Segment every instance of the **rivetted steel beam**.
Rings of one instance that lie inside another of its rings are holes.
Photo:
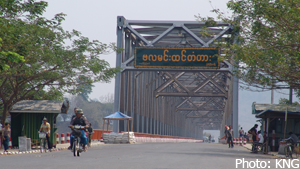
[[[203,118],[198,118],[197,121],[194,119],[193,118],[193,122],[209,122],[214,121],[221,122],[222,120],[222,118],[220,117],[208,118],[210,117],[201,117]]]
[[[152,45],[148,42],[150,41],[148,41],[135,30],[129,25],[126,25],[125,23],[124,28],[125,28],[129,29],[133,34],[134,32],[134,35],[141,39],[147,46],[151,46]]]
[[[190,30],[186,27],[187,26],[182,25],[182,28],[191,36],[197,41],[201,44],[204,46],[202,47],[208,47],[209,46],[208,43],[205,42],[197,36]]]
[[[165,74],[166,74],[170,77],[171,77],[174,82],[175,82],[185,90],[186,92],[190,93],[192,92],[188,90],[190,89],[188,89],[177,80],[178,78],[184,74],[184,72],[182,72],[177,76],[175,77],[170,74],[171,73],[165,72]]]
[[[176,27],[172,26],[170,27],[166,30],[166,31],[161,34],[150,43],[153,45],[163,38],[164,37],[169,33]]]
[[[212,99],[211,99],[207,101],[200,106],[195,105],[192,101],[189,100],[189,102],[192,102],[190,103],[194,105],[194,108],[198,108],[196,109],[199,110],[205,111],[206,108],[204,107],[211,103],[215,101]]]
[[[166,71],[170,72],[174,71],[179,72],[177,71],[192,72],[232,72],[232,70],[227,68],[213,69],[187,69],[189,68],[185,69],[180,69],[176,68],[172,69],[168,68],[150,68],[152,69],[146,68],[136,68],[132,66],[127,66],[125,70],[122,71]]]
[[[216,111],[211,111],[204,114],[199,115],[199,112],[192,111],[188,113],[187,113],[185,117],[188,118],[204,118],[209,117],[207,118],[212,118],[217,117],[215,118],[219,117],[223,117],[223,111],[215,112]]]
[[[128,60],[121,64],[121,68],[124,70],[122,70],[123,72],[126,68],[127,64],[128,64],[133,61],[134,61],[134,56],[133,56],[128,59]]]
[[[206,78],[207,78],[208,82],[209,81],[214,85],[220,90],[224,93],[228,93],[227,92],[224,88],[217,84],[213,78],[214,77],[208,76],[207,77],[204,73],[200,72],[200,74]],[[215,76],[218,74],[214,75]]]
[[[205,22],[193,21],[167,21],[149,20],[125,20],[125,24],[135,25],[152,26],[170,26],[174,24],[174,25],[178,26],[183,24],[187,26],[188,25],[193,25],[198,27],[205,26]],[[230,24],[225,22],[219,21],[218,22],[217,20],[216,25],[221,26],[230,26]]]
[[[224,116],[214,116],[210,117],[204,116],[186,116],[186,118],[207,118],[211,119],[212,117],[212,119],[217,118],[221,118]]]
[[[172,83],[175,81],[173,80],[183,75],[185,73],[183,72],[179,72],[178,74],[177,72],[173,78],[172,75],[168,74],[169,75],[169,79],[155,90],[156,93],[161,91],[165,89],[167,87]],[[164,74],[164,73],[165,72],[161,73]]]
[[[212,109],[214,108],[210,109],[206,109],[192,108],[177,108],[176,111],[223,111],[223,109]]]
[[[215,40],[219,38],[225,34],[230,28],[231,27],[228,27],[223,30],[221,31],[223,32],[221,32],[213,38],[207,42],[209,44],[213,42]]]
[[[227,98],[228,97],[227,94],[219,94],[203,93],[199,93],[201,94],[195,93],[172,93],[162,92],[158,92],[154,95],[156,95],[156,97],[163,96],[181,97],[223,97]]]

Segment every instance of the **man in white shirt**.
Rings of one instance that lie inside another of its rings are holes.
[[[261,131],[258,131],[258,135],[257,136],[256,141],[254,141],[252,147],[252,151],[253,153],[257,153],[258,151],[259,146],[258,148],[258,146],[263,144],[264,140],[263,135],[262,136]]]
[[[264,139],[262,133],[261,135],[261,131],[258,131],[258,142],[259,144],[263,144],[264,143]]]

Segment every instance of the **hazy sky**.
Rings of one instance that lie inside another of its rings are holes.
[[[44,16],[50,19],[56,14],[61,12],[67,14],[66,19],[63,23],[63,28],[70,31],[73,29],[80,31],[82,35],[87,37],[91,40],[98,40],[105,43],[116,42],[116,30],[117,16],[123,16],[129,20],[175,20],[194,21],[195,19],[194,15],[217,17],[214,13],[210,12],[214,7],[220,9],[224,12],[228,12],[226,4],[227,0],[210,0],[197,0],[177,1],[171,0],[119,0],[88,0],[84,1],[80,0],[49,0],[49,5]],[[251,108],[252,102],[256,101],[258,103],[270,103],[270,92],[259,93],[240,90],[239,93],[239,123],[245,130],[249,130],[256,121],[255,117],[251,114]],[[90,95],[91,99],[98,98],[101,96],[114,93],[114,79],[109,84],[99,83],[95,84],[93,91]],[[101,57],[110,63],[111,67],[115,67],[116,59],[115,60],[116,54],[112,53]],[[274,99],[277,104],[280,97],[287,97],[289,96],[277,92]]]

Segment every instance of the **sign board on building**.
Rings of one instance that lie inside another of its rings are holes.
[[[160,47],[135,47],[135,55],[134,66],[137,68],[178,68],[201,69],[219,69],[220,64],[219,60],[220,52],[220,48],[182,48]]]

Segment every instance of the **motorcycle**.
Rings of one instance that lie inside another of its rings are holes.
[[[76,125],[71,127],[72,131],[72,134],[74,138],[73,140],[72,151],[74,156],[80,156],[80,153],[84,151],[83,146],[84,145],[80,143],[81,139],[80,139],[82,132],[80,131],[85,129],[85,127],[84,126]]]

